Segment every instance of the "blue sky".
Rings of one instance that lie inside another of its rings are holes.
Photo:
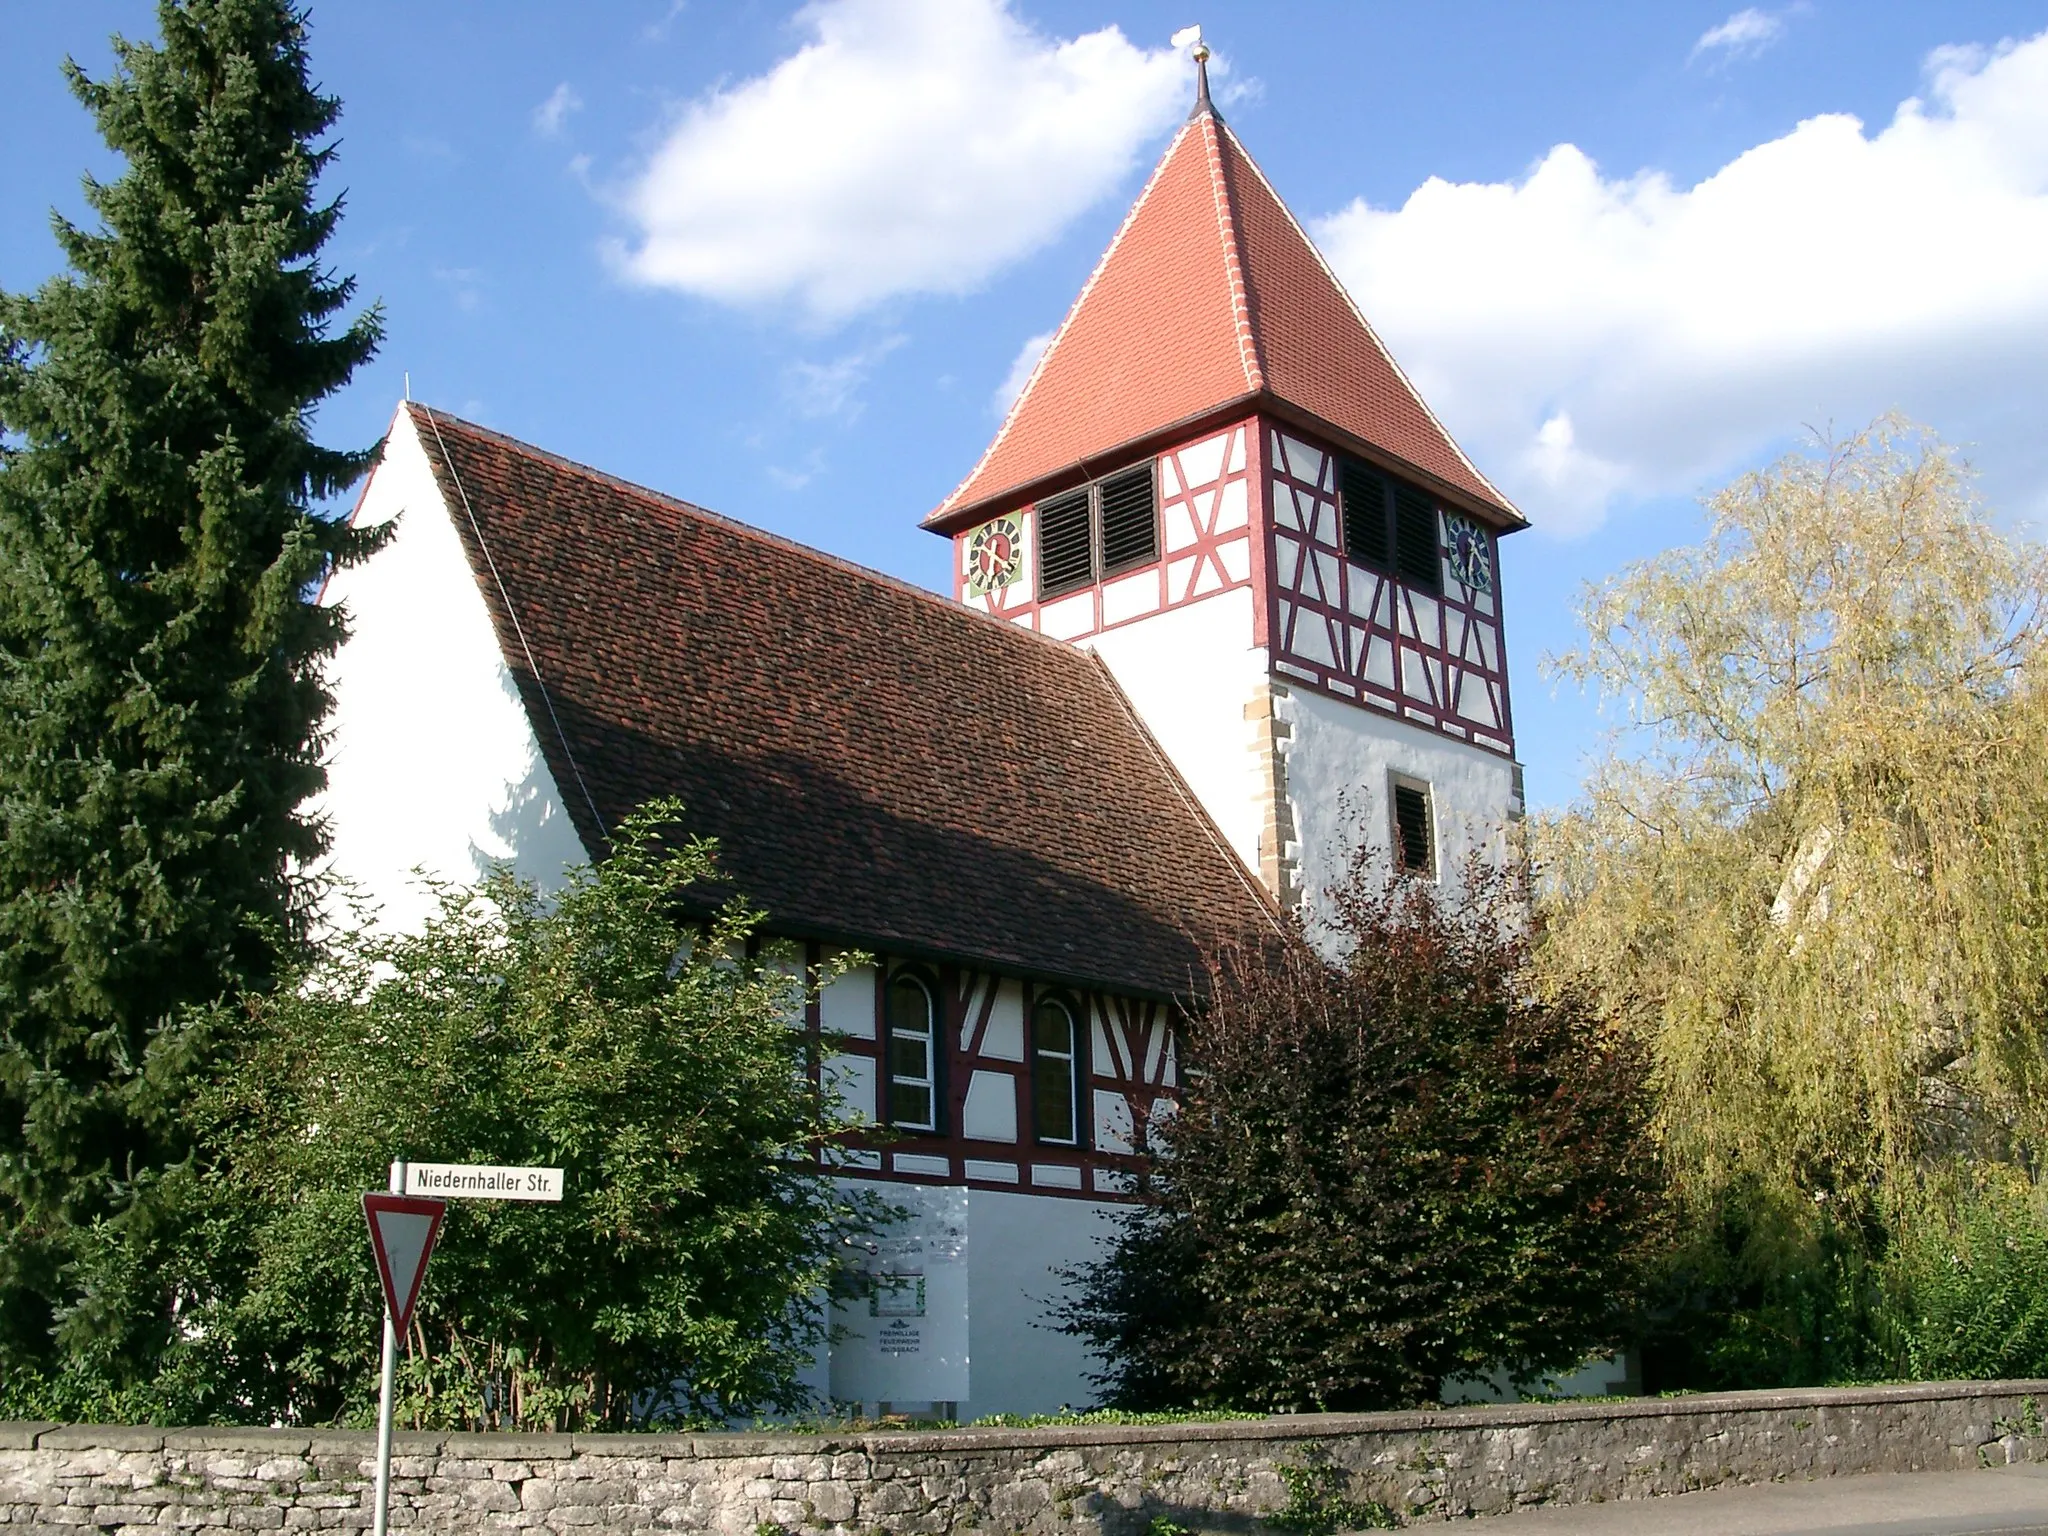
[[[946,546],[914,525],[970,467],[998,423],[998,393],[1030,341],[1057,324],[1185,107],[1189,80],[1166,39],[1198,20],[1221,57],[1225,114],[1468,450],[1536,523],[1503,552],[1520,749],[1537,804],[1568,801],[1602,726],[1592,703],[1541,678],[1539,658],[1574,643],[1578,585],[1697,531],[1696,495],[1785,449],[1807,424],[1850,428],[1898,407],[1964,446],[2000,516],[2020,524],[2048,512],[2048,3],[1606,5],[834,0],[813,6],[636,0],[601,5],[326,2],[313,12],[316,73],[346,104],[334,185],[350,208],[330,256],[388,309],[388,345],[319,422],[337,444],[374,440],[410,373],[415,396],[584,461],[936,588],[946,583]],[[127,0],[11,5],[0,75],[0,285],[21,290],[55,270],[46,210],[80,214],[79,172],[115,170],[57,73],[65,53],[101,71],[109,33],[152,34],[152,7]]]

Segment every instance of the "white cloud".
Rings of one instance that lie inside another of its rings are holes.
[[[560,134],[568,117],[583,106],[582,99],[569,83],[563,82],[533,111],[533,123],[536,131],[544,137],[554,138]]]
[[[838,321],[900,294],[964,292],[1052,239],[1077,215],[1114,191],[1136,165],[1140,153],[1187,105],[1189,64],[1169,49],[1139,49],[1114,26],[1066,40],[1043,37],[999,0],[819,0],[796,17],[806,42],[765,74],[713,92],[687,106],[624,199],[638,236],[616,254],[631,278],[730,304],[797,303],[813,320]]]
[[[784,371],[784,395],[797,415],[808,418],[837,418],[849,422],[857,417],[861,408],[857,392],[877,363],[904,343],[907,337],[896,333],[826,362],[798,361]]]
[[[672,0],[666,11],[659,20],[650,24],[643,29],[643,36],[650,41],[665,41],[674,23],[687,8],[688,0]]]
[[[2048,36],[1992,50],[1945,49],[1929,57],[1926,99],[1908,99],[1876,134],[1846,115],[1813,117],[1686,189],[1653,172],[1612,180],[1569,143],[1552,149],[1523,180],[1494,184],[1425,183],[1396,211],[1355,203],[1315,226],[1333,265],[1452,430],[1541,524],[1563,533],[1595,526],[1615,499],[1691,490],[1805,423],[1850,426],[1895,406],[1976,441],[1977,452],[2048,468],[2029,409],[2048,386]]]
[[[466,312],[476,311],[482,301],[484,288],[488,279],[482,269],[470,267],[438,267],[432,270],[432,276],[447,288],[456,306]]]
[[[1022,392],[1046,349],[1056,334],[1056,330],[1048,330],[1028,337],[1020,347],[1005,377],[994,393],[992,403],[995,414],[1004,416]]]
[[[1576,430],[1569,412],[1560,410],[1543,421],[1515,463],[1521,480],[1540,486],[1548,501],[1579,508],[1603,506],[1625,481],[1624,467],[1583,450],[1578,444]]]
[[[1702,35],[1693,46],[1692,57],[1717,54],[1724,58],[1752,57],[1762,52],[1783,35],[1786,24],[1781,16],[1750,7],[1737,12]]]
[[[765,466],[765,474],[772,484],[785,492],[794,493],[804,490],[825,468],[823,452],[815,448],[806,454],[800,464],[794,467],[775,465]]]
[[[1212,85],[1216,102],[1220,109],[1232,109],[1240,105],[1262,101],[1265,95],[1265,85],[1261,77],[1251,76],[1240,79],[1228,77],[1216,69],[1216,61],[1211,62]]]

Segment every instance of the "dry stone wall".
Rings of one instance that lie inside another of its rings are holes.
[[[1304,1416],[1212,1424],[843,1435],[748,1434],[632,1436],[398,1435],[393,1466],[393,1526],[424,1532],[704,1532],[756,1536],[766,1527],[825,1536],[1069,1532],[1140,1536],[1161,1516],[1196,1532],[1258,1533],[1289,1503],[1286,1469],[1305,1468],[1329,1496],[1387,1508],[1408,1523],[1499,1512],[1518,1506],[1651,1497],[1734,1483],[1883,1471],[1949,1470],[2048,1458],[2039,1404],[2048,1401],[2048,1380],[1705,1396],[1599,1404],[1508,1405],[1406,1413]],[[373,1440],[367,1433],[291,1430],[188,1430],[0,1424],[0,1522],[11,1532],[315,1531],[369,1526]]]

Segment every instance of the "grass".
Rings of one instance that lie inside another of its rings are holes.
[[[1167,1425],[1264,1419],[1267,1414],[1224,1409],[1159,1412],[1139,1412],[1099,1408],[1033,1415],[997,1414],[976,1418],[964,1428],[1035,1428]],[[957,1420],[890,1416],[882,1420],[856,1416],[840,1418],[818,1417],[784,1423],[758,1422],[752,1428],[761,1432],[816,1434],[950,1430],[963,1427]]]
[[[1170,1425],[1192,1423],[1257,1420],[1269,1417],[1262,1413],[1223,1409],[1158,1412],[1136,1412],[1113,1409],[1093,1409],[1038,1415],[996,1414],[975,1420],[972,1427],[1013,1428]]]

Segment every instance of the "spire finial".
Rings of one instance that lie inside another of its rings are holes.
[[[1173,35],[1170,43],[1176,48],[1192,45],[1191,55],[1197,66],[1198,78],[1196,99],[1190,114],[1191,118],[1206,114],[1217,115],[1211,98],[1207,68],[1212,53],[1203,38],[1201,26],[1195,25],[1182,29]]]

